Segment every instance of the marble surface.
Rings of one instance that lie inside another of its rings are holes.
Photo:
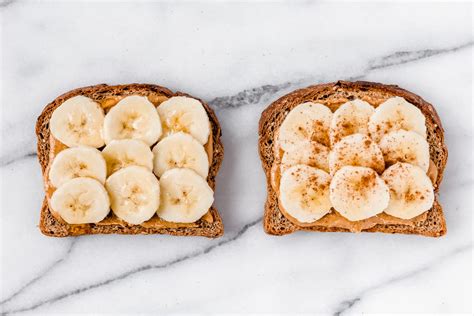
[[[473,55],[472,4],[468,3],[348,2],[247,3],[95,2],[33,2],[17,0],[1,0],[1,157],[1,278],[0,309],[4,314],[97,313],[200,313],[215,312],[322,313],[327,314],[420,312],[431,313],[472,313],[472,276],[473,174],[472,59]],[[257,153],[257,124],[261,111],[273,100],[297,88],[338,79],[374,81],[397,84],[418,94],[435,105],[445,127],[450,157],[439,195],[447,218],[448,234],[438,239],[400,235],[329,233],[296,233],[282,238],[264,234],[261,222],[266,191],[264,176]],[[216,240],[162,236],[92,236],[58,239],[42,236],[37,227],[43,192],[40,170],[35,151],[34,123],[44,105],[60,94],[76,87],[101,83],[134,83],[155,83],[202,97],[214,108],[223,128],[225,159],[217,180],[216,203],[224,219],[225,235]]]

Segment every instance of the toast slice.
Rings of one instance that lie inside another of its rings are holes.
[[[273,150],[275,134],[291,109],[302,103],[312,101],[326,105],[334,112],[339,106],[350,100],[358,98],[366,101],[376,107],[387,99],[396,96],[402,97],[420,109],[426,118],[427,138],[429,145],[430,157],[437,169],[434,182],[435,200],[432,208],[409,223],[403,223],[403,221],[379,223],[360,230],[366,232],[373,232],[415,234],[433,237],[443,236],[446,232],[446,224],[441,205],[438,200],[438,192],[448,156],[447,148],[444,141],[444,133],[440,119],[432,105],[416,95],[395,85],[387,85],[376,83],[360,81],[356,82],[338,81],[339,82],[315,85],[292,92],[276,100],[263,111],[259,123],[259,153],[267,180],[267,199],[265,205],[263,223],[265,232],[272,235],[284,235],[300,230],[326,232],[348,232],[352,230],[342,227],[338,227],[334,220],[334,212],[327,214],[322,220],[310,225],[298,226],[293,223],[284,216],[280,208],[277,194],[271,184],[271,178],[272,166],[275,159]]]
[[[71,225],[54,216],[50,210],[47,197],[45,196],[41,210],[39,227],[42,233],[48,236],[61,237],[89,234],[165,234],[181,236],[201,236],[213,238],[223,235],[223,225],[220,215],[213,205],[206,214],[196,222],[190,224],[165,222],[159,219],[156,215],[150,220],[141,225],[132,225],[118,219],[112,212],[101,222],[94,224]],[[146,96],[156,106],[167,99],[174,96],[184,96],[193,97],[181,92],[173,92],[166,88],[157,85],[143,84],[135,84],[111,86],[103,84],[75,89],[58,97],[46,106],[37,120],[36,126],[38,159],[45,179],[48,166],[62,145],[50,134],[49,123],[53,111],[66,100],[77,95],[84,95],[96,101],[106,110],[117,103],[122,98],[129,95]],[[215,179],[223,159],[224,150],[221,140],[221,129],[214,111],[203,101],[195,98],[202,103],[208,115],[211,125],[210,147],[206,143],[206,148],[211,161],[207,181],[210,187],[215,191]]]

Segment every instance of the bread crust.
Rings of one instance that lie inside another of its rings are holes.
[[[123,96],[136,94],[144,96],[153,95],[161,95],[169,98],[175,96],[187,96],[199,100],[203,105],[209,117],[213,142],[212,153],[212,160],[207,181],[211,188],[215,190],[215,184],[217,174],[223,160],[224,150],[221,140],[221,129],[217,118],[214,112],[206,102],[182,92],[174,92],[161,86],[149,84],[134,84],[109,86],[106,83],[74,89],[58,97],[44,108],[37,120],[36,127],[38,158],[44,178],[50,160],[50,138],[49,121],[54,110],[66,100],[77,95],[84,95],[98,101],[115,96]],[[222,220],[216,208],[212,206],[209,211],[213,218],[212,223],[201,219],[195,223],[196,227],[144,227],[140,225],[124,224],[94,224],[72,225],[59,221],[52,215],[45,196],[42,204],[39,227],[41,232],[47,236],[60,237],[74,236],[88,234],[166,234],[180,236],[202,236],[212,238],[222,236],[224,232]]]
[[[447,161],[448,153],[444,138],[444,133],[439,116],[433,106],[419,96],[395,85],[387,85],[379,83],[360,81],[355,82],[340,81],[336,82],[314,85],[294,91],[276,100],[263,111],[259,123],[259,153],[267,180],[267,199],[265,205],[263,224],[265,232],[272,235],[285,235],[299,230],[329,232],[349,232],[348,229],[315,225],[307,227],[297,226],[286,218],[279,208],[278,197],[271,184],[271,170],[274,159],[273,150],[275,135],[285,117],[291,109],[301,103],[310,101],[322,103],[330,107],[332,111],[346,101],[358,98],[368,101],[373,105],[377,106],[389,97],[398,96],[402,97],[420,109],[425,116],[428,135],[428,141],[430,148],[430,157],[436,165],[438,171],[437,178],[434,184],[435,194],[435,201],[432,208],[427,213],[426,220],[413,226],[398,224],[378,224],[370,228],[361,231],[366,232],[375,232],[413,234],[434,237],[438,237],[446,234],[447,229],[441,205],[438,200],[438,193]]]

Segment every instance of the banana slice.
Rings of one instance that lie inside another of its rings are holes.
[[[379,144],[379,146],[383,154],[387,166],[393,165],[397,162],[406,162],[418,166],[426,173],[428,170],[430,164],[429,145],[427,141],[421,136],[415,132],[402,130],[398,130],[389,133],[383,136]]]
[[[329,187],[331,179],[328,173],[321,170],[304,165],[297,165],[290,168],[283,173],[280,182],[280,202],[282,207],[282,211],[288,215],[290,220],[294,218],[297,222],[304,223],[310,223],[319,219],[329,212],[331,208],[331,203],[329,197]]]
[[[50,129],[53,136],[62,143],[69,147],[83,145],[98,148],[104,145],[104,141],[102,135],[102,129],[104,121],[104,111],[98,104],[89,98],[78,95],[67,100],[54,110],[50,120]]]
[[[50,202],[52,210],[60,215],[63,220],[70,224],[76,224],[95,223],[99,222],[105,218],[109,212],[110,208],[110,203],[108,194],[103,185],[96,180],[91,178],[85,178],[81,177],[72,179],[66,182],[53,192]]]
[[[390,167],[382,174],[382,178],[387,184],[390,190],[390,201],[387,208],[385,209],[385,213],[403,219],[410,219],[419,215],[430,209],[434,202],[434,195],[432,183],[424,171],[419,167],[406,163],[397,163]]]
[[[341,215],[351,221],[356,221],[366,219],[382,212],[388,206],[390,197],[389,190],[385,183],[374,170],[364,167],[345,166],[336,172],[330,184],[330,199],[333,206]]]
[[[196,171],[199,175],[205,179],[207,177],[209,169],[209,159],[203,145],[196,140],[190,135],[182,132],[178,132],[162,139],[153,149],[154,159],[153,163],[154,167],[153,169],[155,174],[160,178],[165,171],[174,168],[188,168]]]
[[[152,172],[141,166],[130,166],[119,170],[112,174],[106,181],[105,186],[110,195],[112,211],[120,218],[129,223],[138,225],[151,218],[159,207],[160,201],[160,187],[158,179],[154,176]]]
[[[368,126],[369,128],[370,136],[378,143],[382,137],[382,136],[392,131],[403,129],[409,131],[413,131],[419,134],[426,139],[426,134],[425,117],[419,108],[408,102],[404,98],[398,97],[392,97],[381,104],[376,108],[374,114],[370,117]]]
[[[169,99],[160,104],[157,109],[160,116],[164,132],[164,136],[179,132],[184,132],[191,135],[203,145],[207,143],[210,132],[210,123],[206,111],[203,106],[198,100],[182,96],[177,96]]]
[[[110,110],[105,117],[104,124],[104,140],[107,145],[113,140],[126,139],[138,139],[143,141],[150,146],[158,140],[162,134],[162,128],[159,116],[154,106],[146,97],[134,95],[126,97],[121,100],[113,107]]]
[[[136,139],[124,139],[122,140],[113,140],[103,149],[102,154],[105,159],[107,166],[107,175],[110,175],[120,169],[133,165],[142,166],[152,171],[153,169],[153,155],[147,144],[140,140]]]
[[[160,177],[160,185],[162,194],[160,207],[157,213],[159,217],[169,222],[190,223],[197,221],[208,211],[214,201],[213,192],[205,180],[193,170],[184,168],[175,168],[167,171]]]
[[[368,103],[359,99],[354,99],[356,100],[349,101],[343,104],[334,112],[330,127],[330,136],[331,144],[333,145],[340,141],[343,137],[357,133],[367,135],[369,134],[368,125],[369,119],[375,109]]]
[[[106,163],[99,150],[92,147],[81,146],[79,147],[67,148],[58,153],[54,159],[49,170],[49,180],[56,189],[66,182],[74,178],[83,177],[88,177],[96,179],[103,184],[105,182],[106,174]]]
[[[297,106],[290,111],[281,125],[278,132],[278,140],[279,144],[284,151],[289,151],[298,146],[301,142],[314,141],[326,146],[329,146],[329,127],[331,122],[332,114],[331,110],[322,104],[307,102]]]
[[[293,150],[284,152],[281,163],[280,170],[282,174],[289,168],[294,165],[303,164],[329,172],[329,168],[328,161],[329,150],[327,147],[316,142],[311,141],[307,143],[302,143],[294,148]]]
[[[344,166],[359,166],[372,168],[379,173],[382,173],[385,167],[384,160],[382,152],[376,143],[373,142],[368,136],[361,134],[353,134],[345,137],[334,146],[329,155],[329,166],[331,175],[334,175],[338,170]]]

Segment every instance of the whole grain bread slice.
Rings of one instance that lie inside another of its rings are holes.
[[[70,225],[56,218],[49,209],[47,198],[45,197],[41,210],[39,227],[42,233],[48,236],[61,237],[89,234],[167,234],[181,236],[201,236],[213,238],[222,236],[224,231],[221,218],[216,208],[212,206],[207,215],[192,225],[183,225],[175,224],[152,226],[132,225],[122,221],[118,224],[116,219],[110,220],[114,216],[111,211],[109,215],[102,223],[92,224]],[[37,120],[36,126],[38,158],[44,178],[51,159],[51,139],[49,123],[53,111],[66,100],[77,95],[84,95],[102,104],[102,106],[110,100],[115,103],[114,98],[130,95],[136,95],[147,96],[153,103],[175,96],[193,96],[180,92],[174,92],[161,86],[148,84],[134,84],[110,86],[105,84],[101,84],[76,89],[68,92],[58,97],[46,106]],[[221,129],[214,111],[203,100],[193,97],[202,103],[210,119],[212,138],[212,157],[207,181],[211,188],[215,190],[216,177],[223,159],[224,151],[221,139]]]
[[[310,101],[324,104],[334,111],[342,104],[350,100],[358,98],[366,101],[373,105],[377,106],[390,97],[399,96],[418,107],[426,117],[427,137],[430,150],[430,157],[437,168],[437,176],[434,183],[435,193],[435,201],[432,208],[428,211],[425,219],[412,225],[396,224],[379,224],[361,231],[372,232],[414,234],[435,237],[444,235],[447,230],[442,208],[438,200],[438,192],[447,160],[448,153],[444,138],[444,133],[439,116],[432,105],[418,96],[395,85],[386,85],[378,83],[359,81],[355,82],[339,81],[334,83],[320,84],[297,90],[286,95],[273,102],[263,111],[259,123],[259,153],[267,180],[267,199],[265,205],[263,224],[266,232],[273,235],[284,235],[300,230],[326,232],[350,232],[344,228],[319,225],[300,227],[289,221],[280,210],[277,195],[271,184],[271,170],[275,158],[273,150],[275,134],[290,110],[299,104]]]

